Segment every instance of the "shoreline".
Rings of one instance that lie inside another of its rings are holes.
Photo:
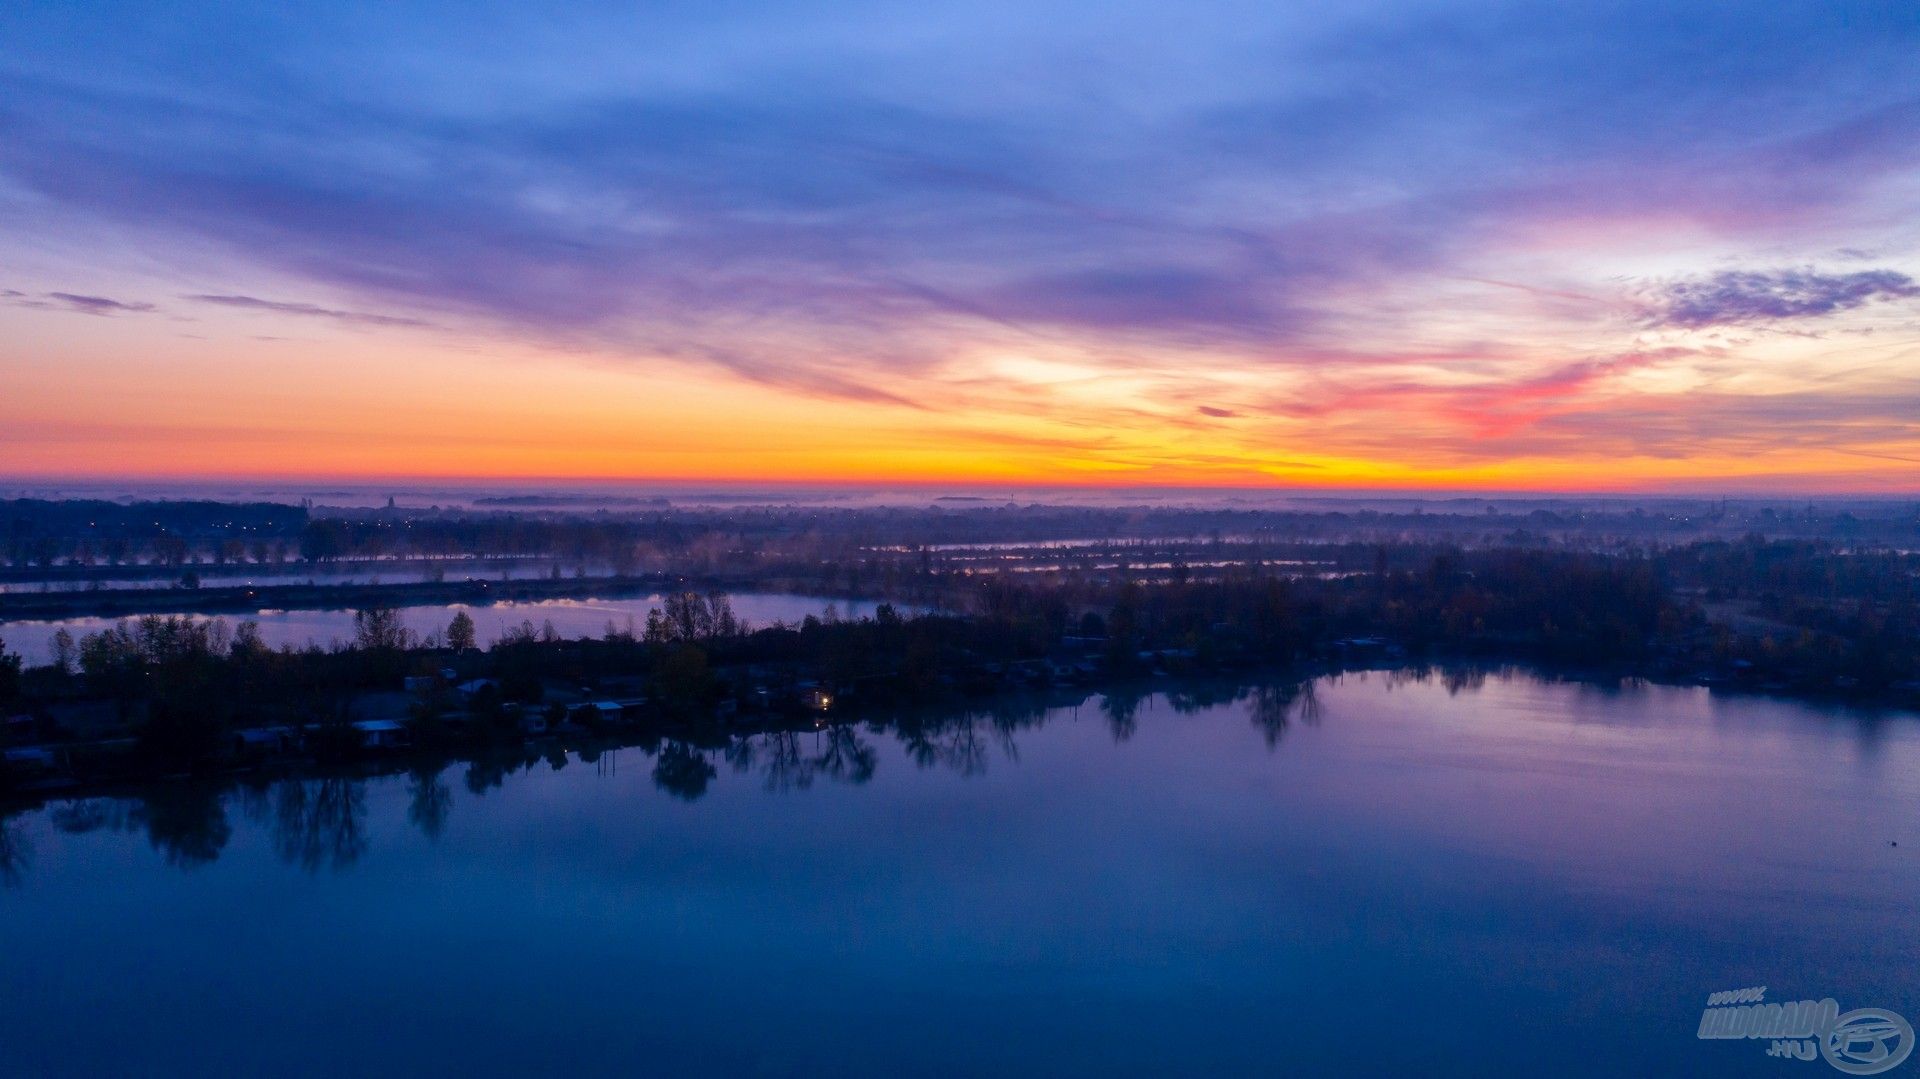
[[[268,610],[348,610],[381,607],[400,608],[454,604],[481,606],[495,603],[584,598],[622,598],[681,590],[801,594],[854,600],[872,599],[791,579],[741,575],[687,576],[668,574],[545,578],[368,584],[239,586],[190,589],[144,589],[0,594],[0,622],[50,622],[86,618],[118,618],[152,614],[203,616],[242,614]]]
[[[1780,700],[1829,712],[1855,713],[1855,719],[1920,718],[1920,699],[1778,691],[1661,677],[1627,665],[1576,665],[1512,657],[1494,658],[1457,655],[1375,664],[1315,660],[1244,671],[1135,674],[1043,685],[1000,683],[987,690],[952,688],[930,699],[836,705],[831,713],[794,705],[732,715],[720,712],[698,719],[649,713],[639,718],[603,723],[565,721],[550,729],[513,737],[501,733],[437,738],[394,745],[317,751],[303,743],[300,749],[225,762],[210,768],[169,770],[133,736],[94,742],[47,743],[37,748],[60,751],[89,750],[120,754],[126,770],[0,787],[0,819],[59,800],[114,796],[161,786],[334,777],[371,778],[404,774],[423,765],[475,764],[498,758],[540,759],[553,750],[596,753],[638,747],[652,757],[669,743],[716,750],[739,738],[860,726],[875,730],[1017,706],[1044,709],[1078,707],[1097,697],[1106,700],[1176,694],[1185,690],[1226,691],[1226,700],[1237,700],[1266,687],[1284,687],[1293,696],[1312,697],[1312,685],[1329,678],[1372,675],[1480,679],[1517,673],[1548,683],[1573,683],[1616,692],[1630,682],[1672,689],[1692,688],[1735,698]],[[304,740],[340,730],[316,723],[297,732]],[[404,725],[410,733],[429,729],[412,720]]]

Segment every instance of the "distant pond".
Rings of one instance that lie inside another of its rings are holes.
[[[151,565],[131,568],[122,575],[109,568],[104,576],[91,579],[74,577],[30,580],[0,580],[0,594],[48,594],[103,589],[157,589],[178,587],[182,578],[189,575],[205,588],[312,584],[331,585],[416,583],[449,580],[520,580],[545,578],[558,567],[570,573],[576,569],[595,576],[613,576],[611,566],[589,566],[547,558],[495,556],[396,559],[373,559],[317,563],[217,564],[195,563],[161,569]]]
[[[624,597],[503,602],[482,605],[444,604],[403,607],[399,611],[407,627],[420,635],[444,631],[456,612],[467,611],[475,621],[479,642],[486,644],[525,622],[531,622],[537,630],[550,621],[559,635],[569,638],[604,636],[609,624],[623,630],[630,624],[642,632],[649,609],[663,605],[664,596],[657,594]],[[349,641],[354,634],[352,610],[273,610],[218,615],[232,624],[248,619],[259,623],[262,637],[272,648],[290,644],[300,648],[310,642],[325,647],[334,641]],[[830,607],[841,618],[871,617],[875,602],[778,593],[728,593],[735,615],[760,628],[778,621],[797,623],[809,615],[824,616]],[[0,637],[10,651],[24,656],[29,664],[48,664],[52,637],[63,627],[77,638],[127,619],[96,617],[66,619],[0,622]],[[925,609],[911,605],[896,604],[903,614]]]
[[[1522,673],[1374,674],[1290,685],[1207,687],[1032,701],[691,745],[671,741],[582,754],[553,745],[393,774],[191,784],[37,805],[0,823],[0,1066],[6,1075],[1283,1075],[1822,1076],[1829,1067],[1767,1058],[1768,1042],[1695,1037],[1709,993],[1764,985],[1769,1002],[1825,998],[1920,1017],[1920,719],[1714,695],[1703,689],[1561,683]]]

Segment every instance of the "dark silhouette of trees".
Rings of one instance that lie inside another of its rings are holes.
[[[446,643],[454,652],[464,652],[473,650],[477,645],[476,629],[475,623],[470,614],[463,610],[456,613],[450,622],[447,630]]]
[[[299,547],[301,558],[309,563],[331,561],[339,558],[347,551],[349,544],[346,527],[340,522],[330,519],[315,519],[307,524],[300,534]]]
[[[8,652],[4,640],[0,640],[0,703],[10,702],[19,695],[21,671],[23,663],[22,657]]]
[[[712,592],[705,595],[689,591],[671,593],[665,597],[663,608],[650,609],[643,640],[653,644],[705,641],[737,635],[742,628],[733,613],[729,598],[724,593]]]
[[[129,773],[213,772],[236,764],[236,730],[272,726],[292,728],[305,751],[339,760],[365,756],[353,709],[408,675],[457,669],[459,681],[492,682],[470,694],[418,689],[412,736],[438,747],[523,744],[539,714],[602,734],[631,725],[713,746],[732,718],[777,724],[804,714],[824,722],[873,710],[1074,686],[1102,687],[1113,737],[1127,738],[1145,679],[1163,676],[1283,676],[1287,671],[1450,661],[1547,663],[1605,672],[1796,691],[1920,700],[1920,556],[1751,537],[1662,549],[1582,550],[1405,542],[1328,545],[1343,571],[1300,575],[1283,566],[1185,558],[1186,576],[1168,573],[1167,542],[1146,557],[1088,556],[1085,572],[938,574],[939,561],[921,549],[906,561],[934,565],[941,612],[909,616],[885,603],[869,618],[810,617],[797,626],[744,627],[725,594],[680,589],[649,615],[647,630],[573,641],[527,621],[482,650],[463,610],[448,626],[445,642],[416,640],[392,606],[357,611],[352,647],[269,650],[252,623],[153,616],[118,623],[72,644],[75,674],[0,664],[0,688],[39,718],[77,698],[93,709],[112,701],[140,736],[140,751],[119,762]],[[917,760],[984,763],[973,735],[956,727],[915,734]],[[800,753],[790,773],[861,775],[861,756],[834,735],[831,761]],[[1276,742],[1296,719],[1279,689],[1257,702],[1255,720]],[[1190,678],[1167,698],[1175,708],[1203,707],[1212,699]],[[570,707],[581,699],[625,701],[607,714]],[[1205,545],[1206,554],[1234,549],[1224,538]]]
[[[52,664],[57,673],[63,676],[70,675],[76,670],[78,657],[76,641],[71,632],[63,627],[55,632],[51,641],[51,654]]]
[[[397,652],[405,650],[413,643],[411,634],[405,627],[397,610],[389,607],[373,607],[356,611],[354,615],[354,643],[357,648],[371,652]]]
[[[672,648],[655,671],[655,693],[661,707],[668,715],[683,719],[699,715],[710,709],[720,687],[709,667],[705,650],[690,644],[682,644]]]

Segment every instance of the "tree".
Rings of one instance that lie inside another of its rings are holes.
[[[476,648],[476,629],[474,620],[466,611],[458,611],[449,624],[447,632],[447,643],[455,652],[464,652]]]
[[[236,658],[257,659],[271,652],[261,636],[259,622],[252,620],[245,620],[236,625],[229,654]]]
[[[712,591],[706,596],[709,613],[709,631],[711,636],[718,638],[735,636],[740,630],[740,625],[732,610],[729,598],[724,592]]]
[[[334,560],[341,556],[345,537],[345,530],[339,523],[331,520],[313,520],[307,525],[300,538],[301,557],[310,562]]]
[[[77,648],[75,639],[69,630],[61,627],[53,636],[50,646],[54,668],[62,675],[70,675],[74,672],[77,659]]]
[[[79,664],[90,688],[125,700],[134,696],[145,680],[146,670],[145,660],[140,644],[123,622],[94,633],[86,634],[79,643]]]
[[[716,682],[709,668],[705,652],[697,646],[681,644],[661,662],[655,673],[655,684],[660,703],[670,714],[681,717],[693,716],[711,706],[716,688]]]
[[[672,639],[683,641],[693,641],[711,635],[711,614],[702,597],[689,591],[671,594],[666,597],[664,615],[665,622]]]
[[[0,640],[0,701],[10,700],[18,694],[19,680],[22,663],[21,657],[7,652],[4,640]]]
[[[409,647],[409,633],[405,628],[396,609],[388,607],[374,607],[356,611],[354,617],[356,647],[370,651],[399,651]]]

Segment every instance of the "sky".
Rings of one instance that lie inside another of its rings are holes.
[[[0,476],[73,479],[454,477],[1903,494],[1920,491],[1920,6],[1898,3],[1659,4],[981,2],[334,3],[101,3],[0,6]]]

